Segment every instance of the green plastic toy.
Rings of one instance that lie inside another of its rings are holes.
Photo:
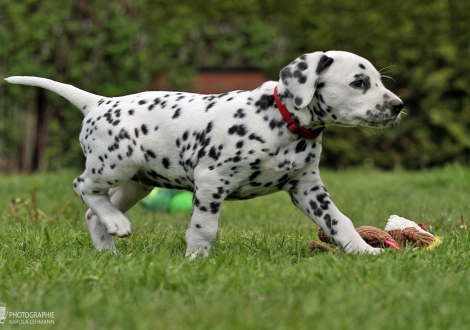
[[[168,212],[173,213],[190,212],[192,208],[192,204],[193,194],[189,192],[185,191],[169,189],[159,188],[154,188],[152,192],[138,203],[148,210],[155,212]]]

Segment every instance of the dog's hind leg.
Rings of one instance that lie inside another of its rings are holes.
[[[141,199],[148,195],[151,191],[152,187],[144,185],[134,181],[129,180],[117,187],[109,190],[110,202],[117,207],[120,211],[124,213],[127,211]],[[98,216],[90,209],[86,213],[86,222],[94,245],[97,250],[107,249],[116,250],[113,241],[112,235],[108,233],[107,229],[102,223]]]
[[[78,195],[82,198],[83,201],[93,212],[98,217],[108,233],[120,237],[125,237],[131,234],[131,225],[129,221],[124,215],[111,201],[108,193],[111,188],[117,187],[129,180],[121,178],[132,177],[131,169],[127,167],[127,173],[114,171],[109,173],[119,173],[119,176],[114,176],[100,170],[97,171],[89,164],[91,158],[87,158],[87,167],[84,173],[74,180],[73,186]]]

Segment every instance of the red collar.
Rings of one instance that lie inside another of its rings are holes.
[[[274,98],[277,106],[284,120],[287,124],[287,127],[292,133],[297,134],[308,139],[312,139],[313,140],[317,138],[323,131],[324,127],[319,128],[315,130],[311,130],[300,126],[295,123],[294,119],[291,115],[286,107],[282,102],[278,95],[277,86],[274,89]]]

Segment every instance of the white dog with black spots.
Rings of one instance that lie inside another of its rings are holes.
[[[323,127],[335,124],[355,126],[384,127],[398,119],[404,103],[383,85],[380,74],[369,61],[352,53],[337,51],[306,53],[281,70],[279,81],[270,81],[251,91],[236,91],[215,95],[154,91],[110,98],[92,94],[69,85],[42,78],[18,76],[7,78],[8,82],[46,88],[66,98],[83,112],[84,118],[79,139],[86,159],[86,169],[73,183],[74,189],[88,207],[86,222],[96,249],[115,249],[112,236],[124,237],[131,234],[131,225],[124,213],[152,190],[153,186],[194,191],[193,209],[186,235],[187,248],[186,255],[193,259],[200,254],[207,256],[217,233],[220,210],[223,202],[232,199],[248,199],[284,190],[289,193],[295,205],[327,233],[331,241],[349,253],[378,253],[382,250],[367,245],[356,231],[350,219],[341,213],[331,199],[320,178],[319,167]]]

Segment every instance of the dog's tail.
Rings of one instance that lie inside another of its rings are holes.
[[[71,85],[60,83],[49,79],[29,76],[13,76],[5,79],[8,83],[27,85],[41,87],[53,91],[66,99],[80,109],[85,116],[90,110],[91,106],[96,105],[104,98],[101,96],[90,93],[77,88]]]

